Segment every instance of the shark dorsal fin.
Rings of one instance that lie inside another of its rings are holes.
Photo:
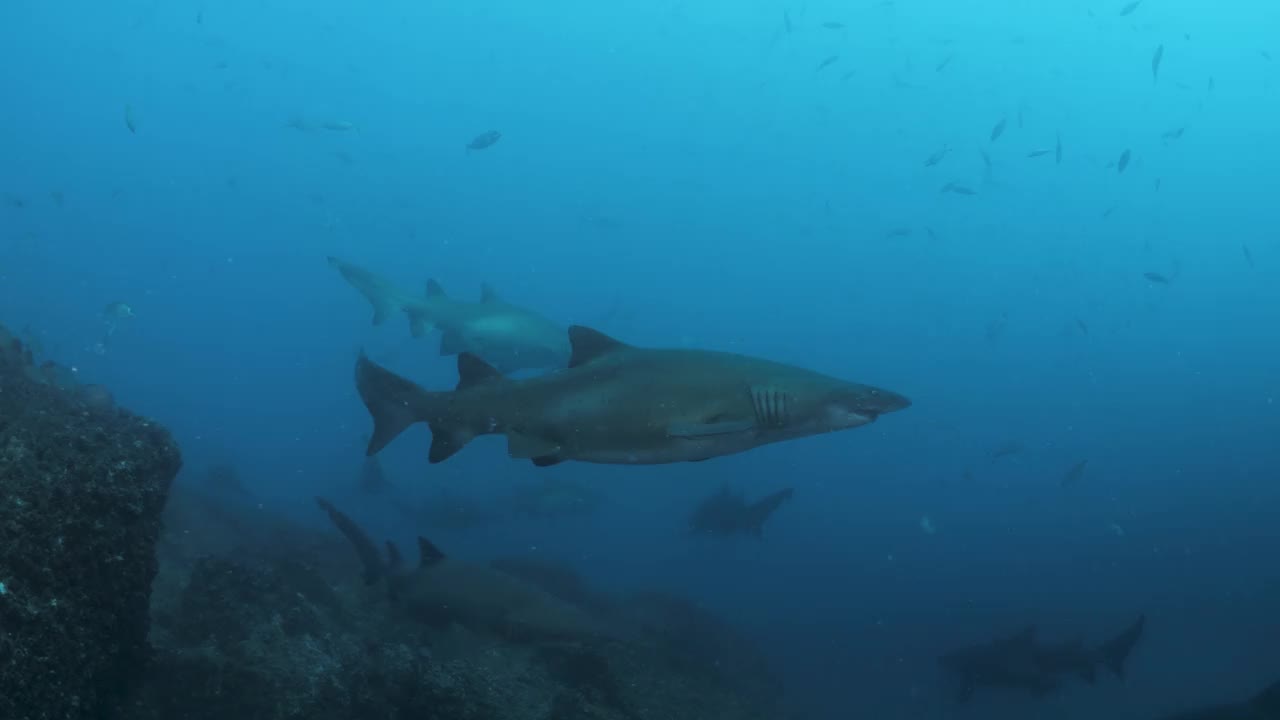
[[[418,540],[420,552],[420,568],[427,568],[433,566],[445,559],[445,555],[432,543],[424,537],[419,536]]]
[[[568,330],[572,352],[569,367],[573,368],[593,361],[616,350],[626,348],[630,346],[594,329],[579,325],[573,325]]]
[[[458,355],[458,369],[459,379],[456,389],[460,390],[497,379],[501,379],[503,377],[498,370],[479,357],[469,352],[463,352]]]
[[[1280,681],[1277,681],[1264,690],[1252,699],[1250,704],[1253,708],[1269,717],[1272,716],[1280,715]]]
[[[447,297],[447,294],[440,283],[434,279],[428,279],[426,285],[426,297],[430,299],[442,299]]]
[[[489,283],[482,283],[481,288],[481,294],[480,303],[493,303],[500,302],[500,297]]]

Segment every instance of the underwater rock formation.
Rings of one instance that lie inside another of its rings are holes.
[[[169,486],[182,463],[178,449],[165,428],[116,407],[101,387],[76,385],[70,372],[49,362],[38,366],[30,351],[0,327],[0,717],[9,720],[61,720],[114,718],[147,667],[150,591],[157,568],[155,548]]]
[[[525,561],[513,563],[583,612],[602,619],[626,619],[642,630],[626,640],[528,642],[515,640],[482,624],[419,622],[399,609],[384,583],[365,585],[356,554],[338,533],[298,524],[254,507],[197,491],[179,482],[171,503],[162,549],[162,569],[153,598],[153,642],[156,656],[140,699],[126,720],[222,720],[347,720],[351,718],[412,718],[420,720],[768,720],[779,695],[767,672],[726,661],[725,652],[746,656],[748,643],[705,613],[695,614],[675,599],[659,603],[612,597],[592,588],[566,568]],[[690,654],[687,636],[713,642]]]

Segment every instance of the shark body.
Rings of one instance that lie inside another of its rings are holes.
[[[438,281],[428,280],[425,294],[418,296],[406,292],[376,273],[334,257],[327,260],[373,307],[373,325],[381,325],[389,318],[401,313],[406,314],[412,336],[422,337],[435,330],[441,331],[440,355],[474,354],[504,372],[565,367],[570,351],[564,327],[533,311],[505,301],[488,285],[483,286],[480,302],[461,301],[448,296]]]
[[[433,463],[445,461],[478,435],[505,434],[510,455],[544,467],[568,460],[609,464],[655,464],[703,460],[744,451],[770,443],[862,426],[910,405],[909,399],[887,390],[841,380],[804,369],[747,356],[709,351],[636,348],[579,325],[568,330],[572,353],[568,369],[528,379],[510,380],[479,358],[466,352],[458,357],[459,383],[454,392],[430,392],[361,356],[356,365],[356,386],[375,423],[367,453],[374,455],[413,423],[427,422],[433,434],[428,460]]]

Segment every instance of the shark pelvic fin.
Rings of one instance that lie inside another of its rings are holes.
[[[569,366],[571,368],[586,364],[617,350],[631,347],[626,344],[596,330],[583,326],[575,325],[569,327],[568,332],[572,351]]]

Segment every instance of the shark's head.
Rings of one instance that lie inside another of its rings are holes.
[[[817,422],[830,431],[857,427],[873,422],[881,415],[907,408],[912,402],[904,396],[884,389],[853,383],[846,383],[831,389],[821,395],[817,409],[820,413]]]

